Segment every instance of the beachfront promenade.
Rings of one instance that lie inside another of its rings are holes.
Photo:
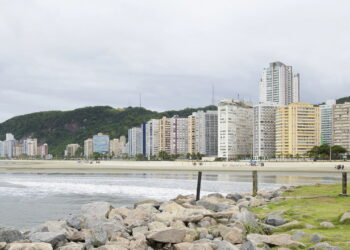
[[[16,171],[30,171],[49,172],[53,171],[74,172],[90,172],[99,171],[110,172],[130,170],[149,171],[199,171],[228,172],[238,171],[241,172],[250,172],[256,170],[260,172],[316,172],[321,173],[342,172],[350,172],[350,162],[335,161],[329,162],[314,162],[310,161],[304,162],[264,162],[264,166],[250,166],[249,162],[207,162],[197,163],[186,161],[101,161],[99,164],[94,161],[92,163],[81,161],[64,161],[16,160],[10,161],[0,161],[0,172],[11,170]],[[338,170],[334,167],[337,165],[344,165],[344,170]]]

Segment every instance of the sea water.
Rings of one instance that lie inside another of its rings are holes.
[[[4,172],[0,173],[0,226],[12,226],[24,230],[49,220],[63,219],[70,214],[78,214],[82,204],[97,201],[107,201],[116,207],[121,206],[132,207],[134,203],[146,199],[167,200],[175,198],[179,194],[187,195],[194,194],[196,190],[197,176],[196,172],[149,171],[145,172],[139,171],[125,171],[116,173],[91,173],[87,174],[67,173],[56,173]],[[202,195],[214,192],[219,192],[224,194],[232,192],[250,192],[252,187],[251,174],[242,172],[222,173],[207,172],[203,173],[202,188]],[[283,185],[325,183],[331,183],[340,182],[338,175],[322,174],[310,174],[284,173],[259,173],[259,189],[268,190],[274,190]]]

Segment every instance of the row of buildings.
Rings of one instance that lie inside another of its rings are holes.
[[[119,138],[114,139],[110,139],[109,135],[101,134],[103,133],[99,133],[91,138],[89,138],[84,141],[84,145],[81,151],[83,155],[87,158],[92,158],[93,153],[97,153],[114,156],[116,157],[120,157],[126,154],[126,137],[122,136]],[[83,156],[81,155],[77,155],[81,146],[78,144],[68,144],[64,153],[65,157]]]
[[[140,126],[129,129],[127,147],[129,156],[141,154],[150,157],[163,151],[169,154],[178,154],[183,155],[187,154],[200,153],[207,156],[214,156],[227,159],[232,159],[252,157],[257,158],[273,158],[278,157],[285,158],[303,156],[315,146],[325,144],[342,146],[350,152],[350,103],[338,104],[333,101],[328,101],[322,105],[314,105],[300,101],[300,75],[293,73],[292,67],[279,62],[274,62],[263,70],[259,86],[259,104],[255,105],[248,102],[236,99],[226,99],[219,102],[217,111],[199,111],[188,117],[181,117],[175,116],[171,118],[153,119]]]
[[[37,139],[33,138],[29,138],[22,140],[16,140],[13,134],[9,133],[6,134],[6,138],[4,141],[0,141],[0,157],[3,158],[7,158],[9,159],[16,158],[24,156],[33,157],[49,158],[48,146],[49,145],[45,143],[41,145],[38,145],[38,143]]]
[[[143,124],[139,127],[135,127],[128,130],[128,141],[127,145],[128,153],[131,156],[142,154],[148,157],[155,156],[162,152],[172,155],[200,154],[210,156],[217,156],[218,148],[218,111],[198,111],[187,117],[183,118],[176,116],[170,118],[164,117],[160,119],[153,119]]]
[[[172,155],[200,154],[210,157],[217,157],[227,159],[252,158],[261,159],[299,157],[305,156],[312,148],[323,144],[334,145],[339,145],[350,151],[350,103],[337,104],[333,99],[321,105],[314,105],[300,101],[300,74],[293,74],[293,68],[280,62],[272,62],[267,68],[263,69],[261,79],[259,83],[259,104],[255,105],[247,101],[236,99],[223,99],[218,105],[217,110],[198,111],[186,117],[175,116],[158,119],[152,119],[138,127],[128,129],[128,142],[124,136],[117,139],[110,140],[109,136],[100,133],[84,141],[84,149],[77,144],[68,144],[65,152],[65,156],[76,156],[78,150],[83,151],[85,157],[91,157],[93,153],[100,153],[107,154],[117,157],[128,155],[132,157],[143,155],[149,159],[163,152]]]

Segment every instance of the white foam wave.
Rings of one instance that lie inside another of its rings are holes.
[[[8,189],[7,192],[12,192],[13,195],[23,196],[27,195],[44,196],[58,194],[65,194],[69,195],[73,194],[82,195],[108,195],[140,197],[147,197],[157,199],[170,199],[175,197],[176,195],[181,194],[185,195],[194,194],[195,190],[191,190],[179,188],[152,187],[142,186],[118,185],[109,185],[78,183],[47,182],[31,182],[27,181],[25,182],[11,181],[10,183],[14,185],[21,185],[27,187],[23,190],[18,190],[14,193],[14,189]],[[209,192],[203,192],[203,194],[207,194]],[[4,189],[2,192],[6,192]]]

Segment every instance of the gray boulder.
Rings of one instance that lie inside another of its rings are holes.
[[[340,219],[340,223],[345,224],[350,224],[350,212],[347,212],[343,214]]]
[[[108,235],[106,231],[101,227],[95,227],[95,228],[85,235],[85,242],[89,245],[91,245],[95,247],[99,247],[106,244],[106,243],[108,239]]]
[[[314,243],[318,243],[322,241],[323,238],[324,240],[325,236],[315,233],[311,235],[310,240],[310,241]]]
[[[319,243],[314,246],[308,249],[311,250],[343,250],[343,248],[339,247],[333,246],[326,242],[321,242]]]
[[[7,250],[51,250],[53,249],[51,245],[52,244],[46,243],[12,243],[7,246]]]
[[[255,246],[252,242],[248,240],[248,241],[245,242],[241,245],[240,250],[256,250],[256,247]]]
[[[224,240],[222,241],[218,241],[214,240],[213,243],[214,244],[216,245],[216,250],[239,250],[239,248],[238,248],[234,245],[229,242]]]
[[[328,228],[334,228],[335,227],[333,223],[326,221],[322,222],[320,224],[321,227]]]
[[[68,237],[78,230],[75,229],[70,227],[69,227],[66,221],[48,221],[36,227],[31,230],[31,233],[42,232],[57,232],[62,233],[62,232]]]
[[[145,234],[148,230],[148,226],[139,226],[141,227],[136,227],[132,229],[132,235],[135,236],[138,234]]]
[[[212,194],[208,194],[207,197],[211,197],[220,198],[221,199],[225,197],[221,194],[219,193],[210,193]]]
[[[240,194],[238,193],[230,193],[232,194],[227,194],[226,197],[226,199],[230,199],[235,201],[236,202],[244,197]]]
[[[282,216],[274,214],[271,214],[270,216],[269,214],[265,220],[265,223],[269,225],[276,226],[280,226],[286,223],[285,219]]]
[[[33,242],[43,242],[51,244],[54,248],[57,248],[62,246],[67,242],[66,240],[66,236],[64,232],[38,232],[34,233],[29,236],[29,240]]]
[[[84,229],[89,229],[93,231],[97,228],[98,229],[103,229],[107,234],[108,238],[109,238],[115,233],[120,232],[124,232],[126,229],[125,224],[124,226],[123,221],[117,220],[114,216],[113,219],[107,220],[106,218],[98,217],[94,217],[96,216],[90,217],[91,216],[87,217],[84,217],[81,223],[81,227]]]
[[[305,238],[306,234],[306,233],[302,231],[296,231],[292,233],[292,239],[296,241],[301,241],[304,236]]]
[[[238,213],[234,213],[230,219],[231,223],[232,222],[238,221],[245,225],[248,225],[252,227],[257,227],[259,226],[258,222],[257,222],[254,214],[246,209],[242,209],[242,211]]]
[[[24,238],[23,234],[19,231],[16,229],[8,227],[0,227],[0,242],[2,242],[11,243],[16,241],[23,240]]]
[[[81,230],[81,228],[80,224],[81,220],[80,216],[76,215],[69,215],[66,219],[67,225],[78,230]]]
[[[81,243],[69,243],[63,246],[58,248],[58,250],[85,250],[85,244]]]
[[[92,203],[86,204],[81,207],[81,212],[82,216],[87,217],[91,217],[93,216],[103,218],[107,218],[109,213],[112,208],[110,204],[107,202],[96,202]]]
[[[158,242],[167,243],[181,243],[185,237],[186,235],[186,231],[185,229],[171,228],[165,228],[158,231],[151,232],[151,233],[147,235],[147,239],[150,240]]]
[[[244,236],[245,236],[243,231],[240,229],[236,227],[231,228],[224,225],[219,225],[218,229],[220,233],[220,234],[224,240],[229,242],[233,244],[239,244],[243,243]]]
[[[230,206],[228,204],[220,203],[216,203],[206,200],[200,200],[196,202],[197,207],[198,206],[201,206],[205,208],[206,209],[211,210],[216,212],[220,212],[225,210],[229,208]]]

